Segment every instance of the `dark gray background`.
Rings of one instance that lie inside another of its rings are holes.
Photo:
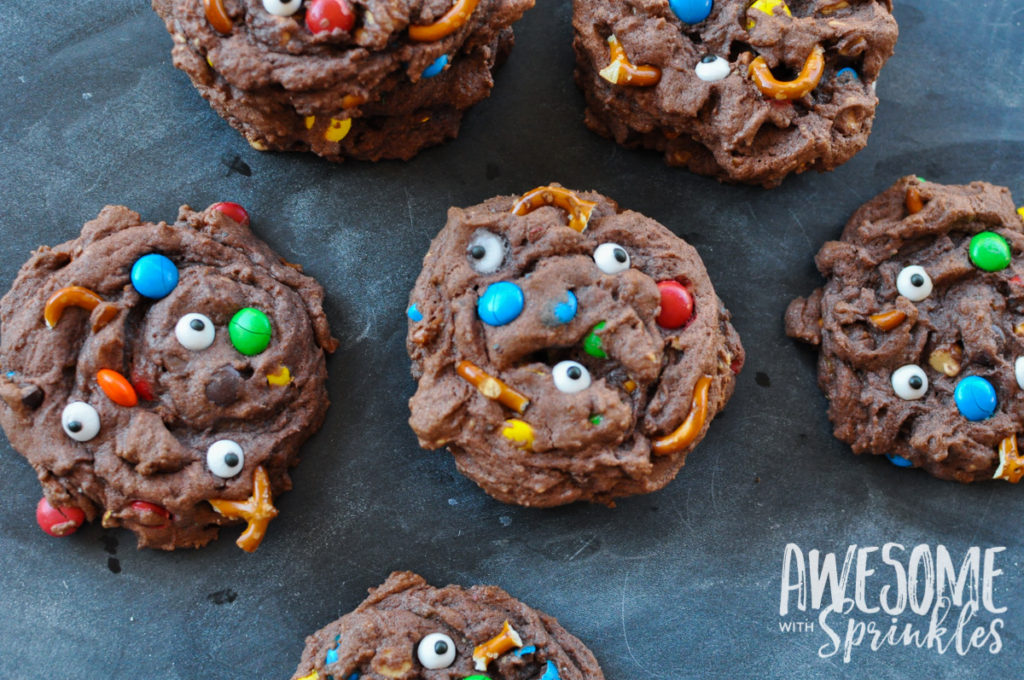
[[[469,114],[459,139],[408,162],[333,165],[304,155],[259,154],[216,116],[170,63],[170,38],[145,1],[68,0],[0,5],[1,286],[6,287],[32,248],[69,239],[108,202],[126,204],[151,220],[173,219],[181,202],[200,207],[225,199],[247,206],[258,234],[325,284],[329,317],[342,347],[329,362],[332,407],[325,427],[310,441],[266,540],[254,556],[235,548],[236,529],[201,551],[135,551],[132,534],[91,526],[62,541],[41,534],[32,515],[41,490],[30,468],[5,442],[0,445],[0,678],[284,678],[295,669],[306,635],[352,608],[393,569],[414,569],[436,583],[493,583],[557,617],[593,649],[610,679],[852,677],[1020,677],[1024,607],[1022,489],[1002,483],[961,486],[895,468],[882,459],[858,458],[833,438],[816,382],[813,353],[784,337],[781,318],[788,300],[820,283],[811,259],[824,240],[835,236],[854,209],[906,173],[955,184],[979,178],[1009,186],[1024,203],[1023,12],[1021,2],[898,1],[901,40],[877,87],[881,102],[869,148],[834,173],[790,178],[777,190],[725,186],[664,165],[657,154],[626,151],[584,130],[581,97],[572,82],[570,3],[544,0],[519,23],[517,45],[492,97]],[[444,223],[446,209],[551,182],[600,191],[662,222],[698,247],[741,335],[749,357],[732,400],[674,483],[660,493],[621,501],[616,509],[580,505],[542,512],[497,504],[456,472],[448,454],[421,451],[405,422],[412,383],[404,347],[407,296],[427,245]],[[1008,607],[1001,654],[859,649],[849,665],[816,657],[824,635],[779,633],[779,584],[784,544],[841,552],[851,543],[878,545],[886,542],[945,544],[957,554],[968,546],[1005,546],[995,599]],[[236,156],[250,166],[251,177],[229,171],[221,159]]]

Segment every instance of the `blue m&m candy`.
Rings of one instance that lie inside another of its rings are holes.
[[[546,668],[544,673],[539,680],[561,680],[561,679],[556,666],[551,660],[548,660],[546,664]]]
[[[478,300],[477,309],[479,318],[485,323],[492,326],[500,326],[509,323],[517,318],[522,312],[525,305],[524,293],[518,285],[510,282],[499,282],[490,284]]]
[[[894,465],[901,468],[909,468],[913,467],[913,463],[908,459],[898,455],[889,453],[884,456]]]
[[[423,320],[423,314],[418,310],[417,305],[414,303],[407,308],[407,314],[408,318],[414,322],[419,322]]]
[[[710,14],[713,4],[713,0],[669,0],[670,7],[674,14],[683,22],[689,24],[696,24],[706,19]]]
[[[448,54],[446,54],[439,57],[429,66],[422,72],[422,78],[431,78],[439,74],[443,71],[449,60]]]
[[[130,274],[132,285],[140,295],[153,299],[160,299],[171,293],[178,284],[179,276],[177,268],[169,258],[160,254],[152,253],[143,256],[134,263]]]
[[[997,397],[995,389],[989,381],[979,376],[968,376],[959,381],[954,391],[954,400],[959,411],[967,420],[974,421],[985,420],[993,415],[997,406]]]
[[[836,72],[836,79],[839,80],[846,79],[854,81],[860,80],[857,72],[853,68],[849,67],[845,67]]]
[[[553,307],[552,312],[557,323],[562,324],[569,323],[575,317],[578,307],[578,302],[575,294],[571,291],[567,291],[565,300],[557,302]]]

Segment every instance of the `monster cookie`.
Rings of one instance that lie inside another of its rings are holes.
[[[418,387],[411,401],[411,424],[424,448],[449,447],[460,470],[498,500],[530,506],[554,506],[582,499],[610,504],[613,498],[657,490],[672,480],[730,396],[744,357],[740,341],[696,251],[657,222],[632,211],[621,211],[613,200],[594,193],[576,193],[553,184],[517,197],[499,197],[468,209],[450,209],[446,226],[432,243],[410,299],[408,346]]]
[[[204,98],[258,150],[308,150],[333,160],[355,159],[410,158],[423,148],[456,136],[465,110],[488,96],[493,84],[492,73],[514,43],[511,26],[535,0],[195,0],[151,0],[173,38],[173,63],[187,73]]]
[[[1007,189],[980,182],[964,186],[945,186],[908,176],[858,210],[845,227],[840,241],[825,243],[815,261],[828,282],[809,297],[792,301],[786,314],[786,333],[820,347],[819,384],[830,401],[829,415],[838,438],[850,444],[856,453],[884,455],[901,467],[919,467],[940,478],[968,482],[997,478],[1018,483],[1024,471],[1016,437],[1024,431],[1024,278],[1024,224]]]
[[[898,33],[890,0],[788,0],[645,0],[574,0],[576,80],[586,97],[585,122],[592,130],[629,147],[647,147],[663,153],[667,162],[724,180],[775,186],[788,174],[809,169],[830,170],[847,161],[867,143],[877,103],[875,84],[882,67],[893,52]]]
[[[433,588],[412,572],[395,572],[356,609],[308,637],[302,659],[292,680],[375,680],[387,678],[453,680],[603,680],[603,674],[591,652],[552,617],[532,609],[495,586]]]
[[[323,291],[315,281],[281,259],[249,231],[247,213],[237,204],[219,203],[200,213],[183,206],[174,224],[144,222],[139,215],[123,207],[107,206],[74,240],[35,251],[1,301],[0,362],[0,421],[11,443],[34,467],[46,494],[36,511],[40,526],[51,535],[67,535],[85,521],[100,518],[104,527],[126,527],[137,534],[139,546],[167,549],[202,546],[217,536],[220,525],[246,524],[238,545],[249,552],[256,549],[276,511],[272,498],[291,487],[287,469],[297,463],[298,447],[323,421],[327,407],[325,355],[336,347],[322,309]]]

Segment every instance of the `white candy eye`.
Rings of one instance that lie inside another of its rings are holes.
[[[902,400],[916,400],[925,396],[928,388],[928,380],[924,371],[918,365],[905,365],[894,371],[891,377],[891,383],[894,391]]]
[[[295,14],[302,6],[302,0],[262,0],[263,7],[269,13],[278,16],[290,16]]]
[[[1015,375],[1018,386],[1024,389],[1024,357],[1018,357],[1015,361],[1014,367]]]
[[[190,313],[181,317],[175,327],[175,334],[178,341],[185,348],[194,351],[200,351],[206,349],[215,341],[215,328],[210,319],[204,315],[197,313]]]
[[[584,390],[590,386],[591,382],[591,378],[587,369],[580,363],[573,361],[562,361],[555,365],[552,370],[552,375],[555,386],[559,391],[567,393],[574,393]]]
[[[227,478],[234,477],[240,473],[244,464],[244,455],[241,446],[232,440],[219,440],[210,445],[207,452],[207,466],[216,477]]]
[[[63,409],[61,420],[64,431],[71,438],[80,442],[89,441],[97,435],[100,429],[100,419],[96,410],[90,405],[84,402],[77,401],[69,404]]]
[[[595,249],[593,256],[598,268],[603,272],[610,275],[617,274],[630,268],[631,264],[629,255],[625,249],[617,244],[613,243],[603,243]]]
[[[931,294],[933,287],[932,281],[923,267],[914,265],[902,269],[898,275],[897,280],[897,287],[899,294],[914,302],[919,302],[925,299]]]
[[[695,72],[699,79],[706,82],[716,82],[722,80],[731,74],[731,66],[727,60],[719,56],[709,54],[703,57],[699,63],[695,66]]]
[[[442,633],[432,633],[421,639],[417,646],[417,656],[420,663],[424,668],[430,670],[447,668],[453,664],[456,656],[456,646],[450,637]]]
[[[504,262],[505,256],[505,245],[503,240],[492,232],[480,229],[476,232],[467,247],[466,253],[471,266],[475,271],[481,274],[491,274],[498,270]]]

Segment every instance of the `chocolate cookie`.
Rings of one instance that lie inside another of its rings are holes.
[[[595,193],[576,193],[552,184],[519,197],[499,197],[468,209],[450,209],[446,226],[433,241],[410,299],[408,347],[419,388],[411,400],[411,425],[424,447],[449,447],[460,470],[498,500],[529,506],[553,506],[581,500],[609,503],[616,497],[655,491],[673,479],[730,396],[745,353],[696,251],[660,224]]]
[[[809,297],[793,300],[786,313],[786,333],[820,347],[819,384],[830,401],[829,415],[838,438],[851,444],[855,452],[885,455],[896,465],[920,467],[939,478],[968,482],[996,478],[1019,482],[1024,466],[1017,452],[1017,433],[1024,431],[1024,265],[1024,226],[1007,189],[980,182],[964,186],[945,186],[908,176],[858,210],[845,227],[840,241],[825,243],[815,261],[828,282]]]
[[[174,39],[173,64],[187,73],[204,98],[258,150],[308,150],[332,160],[410,158],[423,148],[456,136],[465,110],[488,96],[493,85],[492,72],[513,46],[512,25],[535,0],[243,0],[152,0],[152,4]]]
[[[893,52],[898,32],[890,0],[790,0],[788,5],[782,0],[574,0],[576,80],[587,98],[586,124],[594,131],[629,147],[644,147],[663,152],[668,163],[723,180],[777,186],[787,174],[813,169],[831,170],[845,162],[866,145],[877,104],[875,84],[882,66]]]
[[[394,572],[382,586],[371,590],[369,596],[358,608],[308,637],[302,659],[292,680],[360,679],[499,680],[603,680],[604,676],[592,653],[550,616],[530,608],[495,586],[474,586],[467,589],[454,585],[439,589],[429,586],[423,578],[411,572]]]
[[[66,535],[85,519],[102,518],[103,527],[126,527],[137,534],[139,546],[167,549],[202,546],[217,536],[219,526],[248,522],[238,544],[247,551],[256,549],[276,511],[272,497],[290,488],[288,468],[296,464],[299,445],[322,424],[328,404],[324,353],[336,347],[322,309],[322,287],[276,255],[249,231],[247,213],[237,204],[221,203],[196,213],[184,205],[174,225],[148,223],[127,208],[108,205],[73,241],[34,252],[0,303],[0,421],[13,447],[33,464],[46,494],[36,515],[49,534]]]

